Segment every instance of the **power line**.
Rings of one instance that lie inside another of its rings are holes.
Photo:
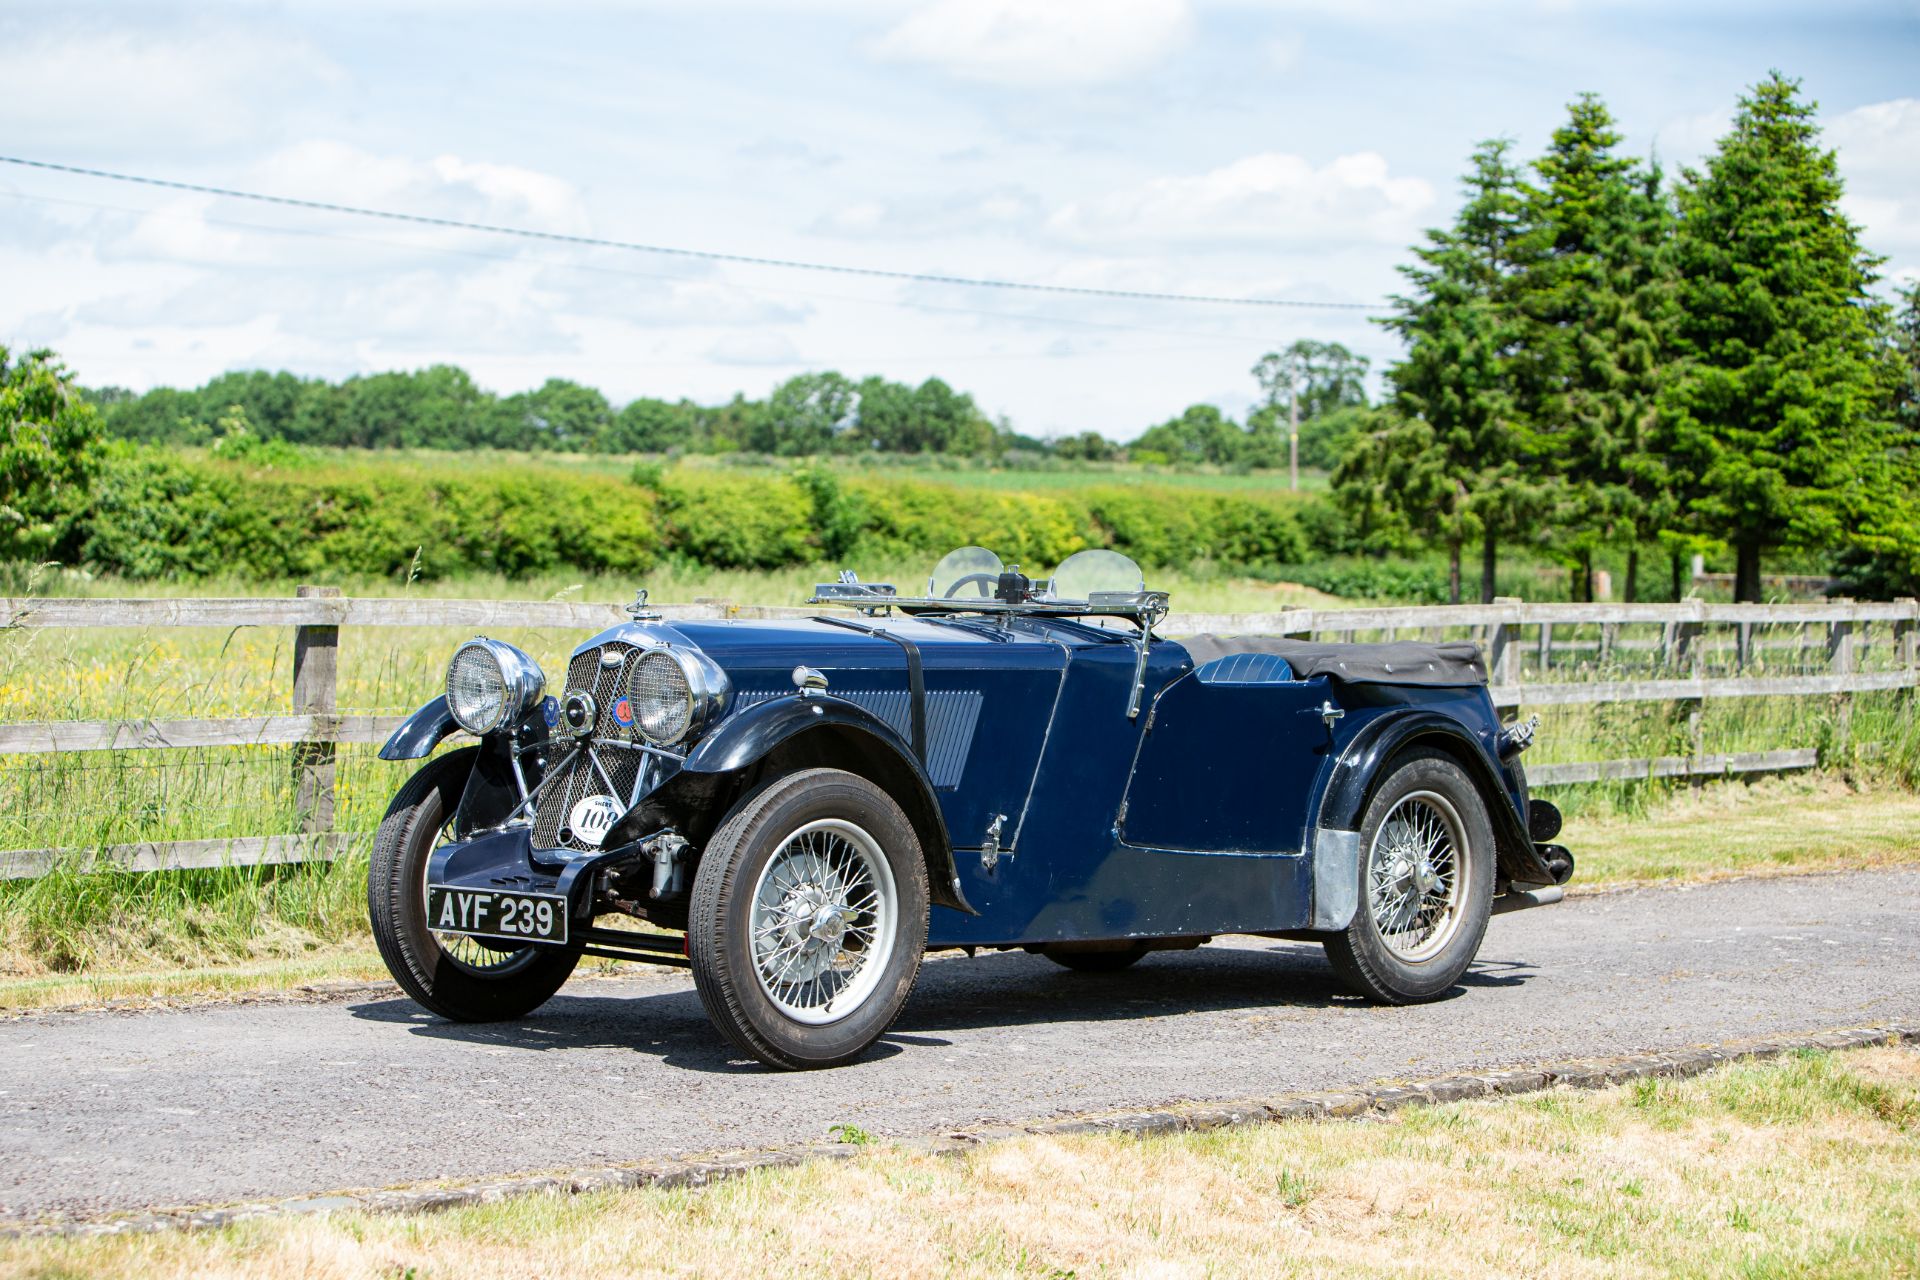
[[[327,240],[505,263],[531,264],[557,270],[686,284],[705,284],[743,294],[790,297],[911,310],[934,314],[986,317],[1052,329],[1067,328],[1143,334],[1205,340],[1210,348],[1225,348],[1269,341],[1267,337],[1230,331],[1169,328],[1021,311],[1012,311],[905,300],[727,280],[707,281],[695,276],[625,268],[516,253],[511,254],[300,227],[271,225],[229,218],[97,202],[0,189],[0,198],[123,214],[135,218],[162,218],[277,236]]]
[[[1372,310],[1371,304],[1220,296],[1109,289],[921,273],[784,259],[658,245],[482,223],[267,194],[0,155],[0,163],[119,182],[404,223],[683,258],[942,285],[1144,301],[1277,308],[1345,310]]]

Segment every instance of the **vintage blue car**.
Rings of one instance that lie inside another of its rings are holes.
[[[1116,972],[1151,952],[1235,933],[1321,941],[1342,979],[1366,998],[1396,1004],[1435,999],[1453,987],[1476,954],[1492,912],[1556,902],[1573,869],[1553,806],[1530,797],[1519,761],[1534,726],[1502,724],[1490,700],[1480,653],[1470,644],[1319,644],[1273,637],[1156,636],[1169,601],[1112,551],[1081,551],[1045,579],[1030,579],[982,548],[962,548],[937,564],[922,596],[847,576],[818,590],[819,617],[786,621],[665,621],[645,608],[577,648],[555,695],[525,652],[485,637],[460,646],[448,667],[446,692],[413,715],[382,748],[383,759],[423,758],[457,728],[480,741],[433,758],[401,788],[377,834],[368,889],[375,938],[396,980],[427,1009],[454,1020],[516,1019],[550,998],[584,954],[689,966],[708,1015],[738,1048],[775,1068],[821,1068],[854,1059],[896,1020],[927,949],[1026,948],[1077,971]]]

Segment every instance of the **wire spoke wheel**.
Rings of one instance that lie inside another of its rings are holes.
[[[1452,802],[1435,791],[1419,790],[1402,797],[1380,824],[1368,853],[1365,888],[1372,918],[1381,939],[1394,956],[1411,964],[1426,960],[1445,949],[1460,926],[1466,877],[1461,854],[1467,846],[1464,824]]]
[[[762,870],[752,894],[749,921],[752,967],[763,994],[783,1015],[806,1025],[826,1025],[862,1007],[886,970],[895,943],[898,897],[892,869],[878,842],[862,827],[840,818],[823,818],[802,825],[783,840]]]

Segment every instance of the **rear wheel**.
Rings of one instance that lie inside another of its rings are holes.
[[[514,947],[428,929],[426,910],[426,875],[431,852],[452,835],[453,816],[480,749],[467,747],[432,760],[412,776],[393,800],[375,838],[369,869],[368,904],[375,942],[394,979],[413,998],[430,1011],[453,1020],[472,1022],[506,1020],[524,1016],[548,1000],[571,974],[579,958],[576,952],[541,946]]]
[[[1404,1004],[1434,1000],[1454,986],[1475,957],[1490,917],[1494,872],[1494,836],[1484,803],[1473,783],[1453,759],[1435,751],[1416,751],[1396,759],[1367,807],[1360,834],[1359,904],[1349,928],[1325,940],[1329,959],[1344,982],[1357,993],[1384,1004]]]
[[[698,993],[711,1019],[733,1044],[771,1067],[799,1069],[842,1065],[868,1048],[894,1022],[913,986],[926,941],[929,894],[924,862],[914,830],[896,803],[873,782],[837,769],[808,769],[784,776],[740,803],[707,843],[695,879],[689,919],[689,954]]]

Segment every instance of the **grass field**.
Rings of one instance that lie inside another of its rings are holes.
[[[879,1144],[849,1160],[757,1173],[702,1190],[643,1190],[563,1199],[532,1197],[435,1214],[262,1221],[214,1231],[110,1238],[0,1242],[0,1275],[38,1280],[79,1276],[391,1278],[831,1275],[905,1277],[1495,1276],[1580,1278],[1621,1276],[1900,1277],[1920,1269],[1920,1051],[1878,1048],[1729,1066],[1700,1077],[1400,1110],[1379,1123],[1293,1122],[1175,1137],[1027,1137],[944,1158]]]
[[[958,487],[1033,491],[1083,488],[1090,485],[1147,486],[1211,491],[1271,493],[1289,489],[1289,475],[1284,471],[1234,471],[1211,467],[1181,468],[1120,462],[1053,463],[1030,466],[985,465],[973,459],[932,455],[882,455],[874,457],[833,456],[820,460],[842,475],[892,477],[953,485]],[[618,455],[475,450],[461,455],[489,463],[554,466],[623,477],[630,474],[637,459],[631,455]],[[777,475],[787,474],[798,460],[760,455],[722,455],[687,455],[670,464],[692,471]],[[1329,473],[1304,467],[1298,488],[1304,492],[1325,492],[1329,487]],[[430,462],[446,458],[445,450],[394,450],[391,456]],[[313,449],[315,455],[349,461],[365,458],[365,450]]]

